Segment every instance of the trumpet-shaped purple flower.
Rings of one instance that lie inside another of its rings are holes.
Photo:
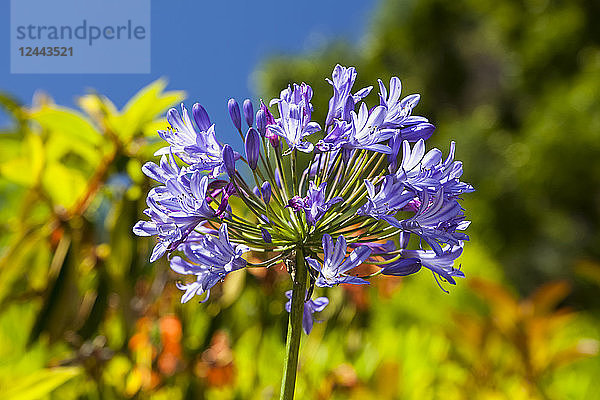
[[[394,76],[390,80],[390,90],[389,95],[383,82],[378,78],[380,93],[379,91],[380,104],[388,109],[385,119],[385,125],[397,129],[422,123],[426,123],[429,121],[425,117],[411,115],[413,109],[418,103],[420,99],[420,94],[413,94],[401,99],[401,93],[402,87],[400,79]]]
[[[357,115],[354,111],[350,112],[352,117],[350,130],[348,138],[348,143],[343,146],[347,148],[364,149],[388,154],[392,151],[388,146],[380,143],[386,141],[394,135],[395,131],[392,129],[387,129],[382,126],[387,114],[387,109],[383,106],[377,106],[369,113],[366,104],[362,103]]]
[[[436,278],[437,282],[437,276],[441,277],[445,280],[454,285],[456,284],[455,277],[465,277],[464,273],[458,268],[454,268],[454,261],[462,254],[463,248],[463,242],[456,246],[444,246],[441,256],[430,250],[402,250],[402,256],[408,258],[408,259],[415,258],[419,259],[422,266],[431,270]]]
[[[242,244],[234,245],[230,242],[227,230],[227,224],[223,223],[220,228],[218,237],[210,235],[205,235],[197,241],[183,245],[183,250],[189,261],[177,256],[171,259],[170,266],[176,273],[187,275],[196,275],[196,281],[186,284],[178,283],[178,289],[186,291],[181,299],[182,304],[188,301],[195,295],[200,295],[206,292],[208,300],[211,288],[229,273],[245,267],[247,262],[242,257],[243,253],[250,251],[248,247]]]
[[[145,163],[142,167],[142,171],[145,175],[154,180],[163,184],[165,184],[167,180],[174,178],[176,179],[181,173],[185,174],[185,170],[182,170],[176,163],[172,155],[169,156],[163,155],[160,160],[160,164],[158,165],[153,162],[149,162]]]
[[[343,283],[354,284],[368,284],[368,281],[355,276],[346,275],[345,273],[363,263],[371,255],[371,249],[367,246],[361,246],[353,250],[349,256],[344,260],[346,254],[347,246],[346,240],[343,235],[339,236],[334,246],[332,238],[329,234],[323,234],[322,243],[324,251],[324,264],[321,266],[319,262],[309,257],[305,258],[311,268],[318,274],[315,284],[321,287],[331,287],[335,285]]]
[[[290,149],[297,149],[303,152],[311,152],[313,149],[313,144],[304,140],[305,137],[319,131],[321,128],[318,123],[310,121],[312,112],[312,105],[310,101],[312,97],[312,89],[304,83],[301,85],[294,84],[293,89],[290,87],[281,92],[280,98],[271,100],[271,105],[277,103],[280,115],[275,124],[267,126],[270,131],[285,139]]]
[[[392,149],[387,145],[382,143],[393,137],[395,133],[395,129],[383,128],[383,124],[387,110],[384,106],[377,106],[371,111],[368,110],[366,104],[362,103],[359,109],[358,115],[355,111],[350,112],[350,122],[339,120],[336,121],[326,137],[317,144],[318,148],[323,151],[329,151],[341,148],[348,150],[359,149],[364,149],[387,154],[392,154]]]
[[[148,176],[166,185],[150,189],[147,199],[148,208],[143,212],[152,219],[148,221],[139,221],[133,228],[134,233],[139,236],[150,236],[157,235],[159,240],[152,253],[151,263],[162,256],[165,252],[174,250],[193,230],[200,223],[215,216],[215,212],[209,205],[210,198],[207,200],[208,177],[202,177],[199,171],[194,171],[189,177],[185,169],[179,170],[174,161],[167,163],[164,156],[159,167],[152,163],[147,163],[143,169]]]
[[[313,313],[317,312],[321,312],[329,303],[329,299],[326,297],[318,297],[313,300],[309,300],[304,303],[303,314],[302,326],[304,331],[307,335],[311,332],[313,325]],[[290,290],[285,292],[286,297],[290,300],[285,304],[285,308],[288,313],[291,312],[291,307],[292,291]]]
[[[393,216],[395,213],[411,201],[416,196],[413,192],[405,190],[404,184],[400,181],[396,180],[393,175],[387,175],[380,187],[379,192],[376,192],[375,187],[370,181],[365,180],[365,184],[368,194],[367,202],[357,210],[357,215],[368,215],[377,219],[383,219],[390,223],[399,223]]]
[[[174,107],[167,112],[167,119],[172,129],[158,131],[159,135],[171,145],[158,150],[154,155],[163,155],[171,153],[176,155],[186,163],[190,165],[189,170],[193,170],[210,171],[210,178],[215,178],[220,174],[225,172],[222,152],[223,146],[217,141],[213,125],[206,126],[211,123],[208,115],[204,109],[199,104],[195,104],[193,108],[194,114],[194,119],[200,130],[198,133],[190,120],[186,107],[182,104],[182,115]],[[234,153],[235,159],[239,159],[239,154]]]
[[[452,199],[448,199],[444,196],[443,189],[439,190],[431,201],[427,191],[421,192],[420,197],[421,206],[412,218],[391,224],[403,229],[407,232],[416,234],[422,238],[439,255],[443,254],[441,244],[459,245],[459,241],[466,241],[470,239],[465,233],[456,231],[466,229],[469,225],[471,221],[465,221],[463,210],[458,201]]]
[[[404,182],[407,186],[417,192],[426,190],[432,195],[442,187],[447,197],[455,197],[463,193],[469,193],[475,190],[470,184],[459,181],[462,174],[462,162],[458,161],[454,161],[455,143],[451,141],[450,152],[445,161],[442,160],[442,153],[439,149],[435,148],[426,153],[424,141],[420,139],[415,144],[412,151],[408,142],[403,140],[403,158],[400,167],[396,173],[397,179]]]
[[[326,136],[317,143],[317,148],[323,152],[333,152],[336,154],[344,145],[348,144],[349,136],[350,135],[352,126],[349,122],[342,120],[334,120]],[[334,161],[336,157],[330,157],[330,162]]]
[[[309,186],[307,195],[304,200],[303,206],[305,210],[307,221],[309,225],[315,225],[316,222],[323,217],[326,212],[335,204],[344,200],[340,197],[335,197],[328,201],[326,201],[325,193],[327,185],[327,182],[322,182],[318,189],[312,180]]]
[[[351,91],[357,75],[356,71],[354,67],[344,67],[338,64],[335,67],[332,74],[332,81],[328,78],[325,80],[333,86],[334,94],[329,103],[329,108],[326,120],[326,125],[330,125],[334,119],[339,118],[345,119],[344,110],[351,103],[352,107],[369,94],[373,87],[371,86],[364,88],[352,95]]]

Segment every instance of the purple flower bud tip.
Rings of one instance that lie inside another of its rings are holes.
[[[228,110],[232,121],[234,125],[238,131],[241,131],[241,117],[239,105],[235,99],[231,98],[228,102]]]
[[[265,228],[261,227],[261,234],[263,239],[266,243],[270,243],[272,242],[272,238],[271,235]]]
[[[248,126],[252,126],[253,125],[254,111],[253,106],[251,100],[247,99],[246,99],[243,104],[243,109],[245,120]]]
[[[223,158],[227,173],[232,179],[235,175],[235,157],[234,152],[230,145],[226,144],[225,144],[223,148]]]
[[[248,163],[251,169],[254,170],[257,168],[258,161],[260,154],[260,136],[258,132],[253,128],[249,128],[245,140],[245,149]]]
[[[256,114],[256,128],[263,138],[265,136],[266,132],[266,116],[264,110],[260,109],[259,109]]]
[[[258,197],[260,197],[260,190],[256,185],[252,190],[254,194]]]
[[[266,181],[262,184],[261,189],[263,201],[267,204],[269,203],[271,198],[272,190],[270,183],[271,182]]]
[[[198,103],[194,104],[192,109],[193,117],[198,127],[202,131],[207,131],[210,127],[212,125],[209,117],[206,111],[203,106]]]
[[[270,133],[268,129],[267,128],[267,132],[266,136],[269,140],[270,143],[272,147],[276,149],[279,148],[280,144],[279,137],[278,135],[274,133]]]

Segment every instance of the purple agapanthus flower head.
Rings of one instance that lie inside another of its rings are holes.
[[[311,331],[314,323],[313,318],[313,314],[316,312],[321,312],[329,303],[329,299],[326,297],[318,297],[313,300],[309,300],[304,303],[302,325],[304,332],[308,335]],[[289,300],[285,305],[285,308],[288,313],[291,312],[291,306],[292,290],[289,290],[284,293]]]
[[[315,284],[320,287],[331,287],[335,285],[343,283],[354,284],[368,284],[368,281],[358,277],[344,274],[348,271],[362,264],[371,255],[371,249],[367,246],[361,246],[353,250],[350,255],[346,258],[347,242],[343,235],[340,235],[334,245],[332,238],[329,234],[323,234],[322,242],[324,253],[324,264],[322,265],[316,260],[306,256],[306,260],[311,268],[318,274]]]
[[[159,258],[167,252],[175,249],[187,236],[200,223],[215,216],[215,211],[211,208],[207,199],[208,177],[203,177],[199,171],[195,171],[190,175],[185,168],[179,169],[172,159],[169,163],[163,156],[160,168],[153,163],[147,163],[142,170],[150,177],[164,184],[150,190],[147,199],[148,208],[143,212],[150,217],[150,221],[139,221],[133,228],[134,233],[139,236],[150,236],[157,235],[159,240],[153,251],[151,258],[152,262]]]
[[[229,100],[227,109],[235,128],[242,137],[245,153],[243,158],[233,150],[239,146],[219,142],[207,111],[199,104],[194,104],[191,116],[185,108],[168,110],[169,129],[158,133],[169,145],[155,153],[162,156],[159,164],[146,163],[143,172],[160,184],[148,192],[146,214],[150,220],[140,221],[133,228],[137,235],[159,237],[150,261],[167,254],[173,270],[194,279],[177,285],[183,291],[182,302],[187,302],[196,295],[208,296],[212,287],[231,272],[249,266],[267,268],[284,263],[294,281],[293,308],[291,317],[292,327],[300,327],[300,305],[303,299],[303,329],[308,334],[313,326],[313,313],[323,310],[330,300],[324,297],[309,300],[315,287],[330,287],[340,284],[368,284],[368,279],[378,276],[406,276],[425,268],[431,270],[439,285],[442,280],[455,284],[455,278],[465,276],[453,265],[469,237],[463,232],[469,225],[461,206],[462,195],[474,190],[472,186],[462,181],[462,162],[454,160],[455,148],[453,141],[446,159],[436,147],[426,152],[425,142],[436,129],[425,117],[412,115],[420,95],[401,96],[401,82],[396,76],[391,79],[388,87],[379,79],[379,103],[368,106],[365,98],[372,90],[371,86],[355,91],[356,68],[336,65],[328,82],[333,88],[321,141],[312,140],[309,136],[321,130],[321,126],[313,120],[313,89],[305,83],[288,85],[268,106],[261,101],[257,114],[250,98],[239,104],[233,99]],[[381,270],[363,276],[352,270],[364,263],[379,265]],[[250,247],[260,255],[247,262],[242,256]],[[242,127],[244,120],[249,128],[244,138]],[[234,208],[230,204],[231,196],[237,196]],[[276,105],[276,119],[269,108]]]
[[[238,270],[246,266],[247,262],[242,258],[242,254],[250,250],[247,246],[240,244],[235,245],[230,242],[226,222],[220,227],[218,236],[206,235],[199,240],[182,245],[182,250],[188,260],[176,256],[171,259],[170,266],[176,273],[187,275],[196,275],[196,281],[187,284],[179,283],[178,288],[185,291],[181,300],[182,304],[188,301],[195,295],[200,295],[206,292],[208,297],[213,286],[231,272]]]
[[[305,137],[317,132],[322,128],[318,123],[310,121],[312,113],[312,105],[310,101],[312,97],[312,89],[304,83],[300,85],[294,84],[293,88],[290,86],[286,89],[282,91],[279,99],[273,99],[270,104],[277,104],[279,109],[280,118],[276,119],[276,124],[268,125],[268,129],[279,136],[285,139],[290,149],[297,149],[303,152],[311,152],[314,147],[312,143],[305,141]]]
[[[313,181],[311,181],[309,187],[307,195],[304,200],[304,206],[307,221],[309,225],[315,225],[316,222],[323,217],[328,210],[335,204],[343,201],[343,198],[338,196],[326,202],[326,192],[327,182],[322,182],[318,188]]]

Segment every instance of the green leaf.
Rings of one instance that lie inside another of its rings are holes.
[[[20,155],[0,164],[0,174],[10,181],[26,186],[33,186],[36,182],[43,167],[45,158],[42,140],[38,135],[30,133],[20,145],[21,148]],[[17,146],[12,146],[15,151]]]
[[[75,141],[81,141],[93,145],[99,145],[104,140],[100,133],[86,117],[82,114],[69,108],[54,105],[41,108],[30,113],[30,118],[38,122],[43,128],[55,133],[59,133],[64,135],[69,139]]]
[[[37,371],[22,378],[14,380],[11,385],[4,390],[1,397],[5,400],[33,400],[42,398],[46,396],[63,384],[82,373],[81,367],[58,367],[56,368],[48,368]]]
[[[61,205],[67,209],[74,205],[78,198],[83,195],[86,188],[87,179],[80,171],[70,168],[58,163],[52,163],[44,170],[43,184],[44,188],[52,200],[54,204]]]
[[[175,91],[163,92],[167,82],[163,79],[159,79],[140,90],[137,94],[132,97],[123,109],[118,122],[115,126],[118,135],[122,140],[127,140],[134,136],[136,132],[142,132],[145,125],[154,121],[156,117],[162,113],[167,109],[180,102],[185,98],[185,92],[181,91]]]

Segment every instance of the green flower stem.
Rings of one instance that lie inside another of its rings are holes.
[[[302,335],[302,323],[304,307],[304,302],[306,294],[307,272],[304,256],[304,250],[299,244],[296,248],[296,254],[295,271],[293,283],[293,289],[286,344],[286,348],[285,365],[282,382],[280,400],[292,400],[294,396],[295,385],[301,335]]]
[[[281,157],[281,153],[279,148],[276,148],[275,151],[277,164],[282,183],[284,195],[285,195],[284,201],[287,205],[287,202],[290,198],[288,190],[288,186],[287,177],[283,168]]]
[[[294,148],[291,154],[291,173],[293,189],[294,189],[298,188],[297,175],[297,170],[296,172],[297,164],[297,150],[295,149]]]

